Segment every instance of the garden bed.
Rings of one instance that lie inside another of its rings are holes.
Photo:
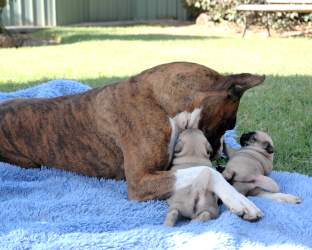
[[[53,38],[46,39],[33,37],[29,34],[25,34],[16,33],[12,34],[0,34],[0,48],[11,48],[16,47],[14,48],[23,47],[42,46],[59,44],[60,43],[59,39]]]

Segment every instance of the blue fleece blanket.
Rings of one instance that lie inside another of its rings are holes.
[[[271,175],[279,184],[282,192],[290,193],[300,196],[303,200],[302,204],[296,205],[278,203],[261,198],[251,198],[265,215],[263,219],[254,223],[244,221],[222,207],[220,218],[204,223],[181,221],[175,228],[167,228],[162,225],[165,217],[167,206],[164,201],[137,202],[127,200],[127,187],[126,182],[85,177],[76,174],[48,168],[28,170],[0,162],[0,249],[252,249],[312,249],[312,178],[295,173],[275,172]],[[0,93],[0,100],[19,97],[49,97],[76,93],[90,89],[86,85],[70,81],[53,81],[32,88],[12,93]],[[235,130],[227,134],[227,142],[233,146],[237,146],[235,139]]]

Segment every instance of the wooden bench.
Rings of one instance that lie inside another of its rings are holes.
[[[269,15],[270,13],[279,12],[287,12],[308,13],[312,13],[312,0],[266,0],[266,3],[262,4],[242,4],[236,7],[237,12],[238,11],[249,12],[259,12],[266,13],[266,27],[269,37],[270,35],[269,19]],[[249,27],[249,20],[248,16],[245,16],[245,25],[243,33],[243,37],[245,36],[247,28]]]

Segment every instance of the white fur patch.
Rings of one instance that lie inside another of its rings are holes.
[[[178,169],[175,174],[176,178],[175,186],[175,190],[177,190],[188,186],[193,184],[195,179],[199,177],[200,177],[202,171],[206,169],[209,169],[209,167],[205,166],[199,166],[197,167],[192,167],[184,169]]]
[[[170,141],[168,146],[169,160],[168,165],[166,169],[168,169],[169,165],[171,162],[173,155],[175,145],[177,137],[178,137],[178,130],[175,121],[171,118],[169,116],[169,120],[171,128],[171,134]]]

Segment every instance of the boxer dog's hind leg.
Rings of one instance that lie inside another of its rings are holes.
[[[3,156],[2,157],[0,152],[0,161],[3,162],[8,162],[15,165],[25,168],[40,168],[41,166],[40,164],[34,163],[34,162],[30,160],[25,157],[15,154],[13,156],[13,154],[7,158]],[[13,159],[15,160],[10,160]]]

